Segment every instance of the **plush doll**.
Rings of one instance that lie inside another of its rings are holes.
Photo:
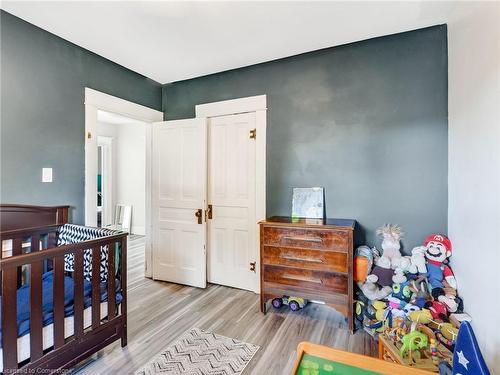
[[[382,258],[388,258],[391,264],[391,268],[395,268],[399,261],[402,256],[400,252],[400,240],[403,234],[402,230],[399,226],[390,224],[386,224],[377,230],[377,235],[382,236],[383,241],[381,245],[383,250]]]
[[[451,241],[446,236],[438,234],[432,234],[425,239],[424,246],[426,247],[425,256],[427,259],[428,280],[432,288],[432,293],[435,298],[440,295],[444,295],[444,287],[443,280],[446,280],[449,285],[456,290],[456,281],[450,267],[444,264],[445,260],[451,256],[452,248]]]
[[[452,249],[451,241],[445,236],[440,234],[432,234],[426,238],[424,245],[426,248],[425,256],[427,259],[427,273],[428,281],[433,291],[431,291],[433,298],[445,304],[450,312],[455,312],[458,307],[454,295],[445,293],[443,280],[447,282],[448,286],[456,290],[457,285],[456,280],[450,267],[444,263],[451,255]]]

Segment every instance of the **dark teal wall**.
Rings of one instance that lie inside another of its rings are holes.
[[[1,203],[71,204],[73,222],[84,222],[84,88],[88,87],[160,110],[161,106],[161,85],[153,81],[32,25],[1,10],[1,134]],[[52,167],[54,172],[54,183],[41,183],[41,167]]]
[[[447,31],[444,25],[359,42],[163,86],[163,108],[168,119],[193,117],[196,104],[261,94],[268,94],[267,180],[267,215],[289,215],[291,208],[291,187],[322,186],[326,188],[327,215],[358,219],[362,230],[356,241],[379,245],[374,233],[375,229],[386,222],[399,223],[406,232],[405,248],[420,244],[429,232],[447,232]]]

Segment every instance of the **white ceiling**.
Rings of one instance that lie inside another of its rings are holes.
[[[420,1],[388,2],[375,1],[303,2],[282,1],[278,2],[225,2],[123,1],[2,1],[1,8],[31,23],[161,83],[166,83],[195,77],[276,59],[318,49],[443,23],[454,6],[453,2]]]

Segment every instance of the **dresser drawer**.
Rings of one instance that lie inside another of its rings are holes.
[[[310,270],[284,267],[276,266],[264,265],[264,282],[267,282],[284,285],[294,286],[310,290],[318,290],[329,291],[344,294],[348,294],[348,280],[347,276],[320,271],[314,271]]]
[[[305,269],[333,272],[346,273],[348,272],[348,266],[347,253],[343,252],[293,248],[270,246],[263,246],[263,264],[276,265],[280,265]]]
[[[266,245],[288,247],[325,250],[331,250],[347,252],[349,247],[349,233],[342,231],[302,228],[276,227],[265,226],[263,229],[263,244]]]

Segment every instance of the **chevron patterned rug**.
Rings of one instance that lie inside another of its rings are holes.
[[[258,350],[259,346],[222,336],[196,328],[193,328],[185,333],[174,343],[161,352],[134,374],[139,375],[162,374],[176,375],[178,374],[199,375],[236,375],[241,374],[247,365]]]

